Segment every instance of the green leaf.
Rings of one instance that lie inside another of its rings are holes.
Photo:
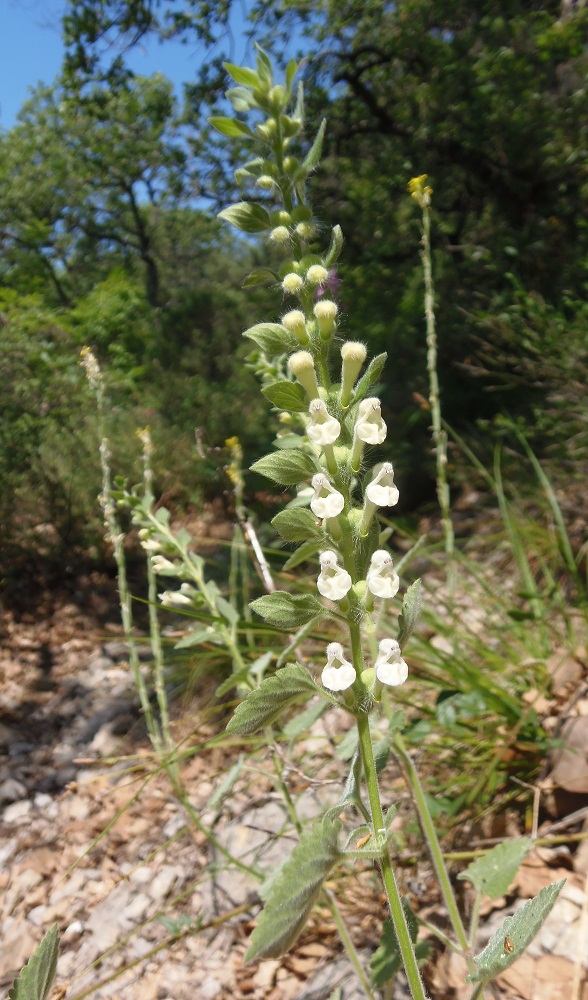
[[[309,400],[305,391],[300,384],[285,380],[272,383],[261,390],[263,395],[272,403],[280,409],[295,412],[308,412],[309,404]]]
[[[283,569],[286,570],[292,569],[299,565],[303,562],[314,557],[324,543],[324,539],[316,538],[305,543],[296,550],[284,564]]]
[[[272,65],[269,57],[265,50],[255,43],[255,47],[257,51],[257,70],[260,81],[260,87],[264,84],[268,87],[271,87],[273,82]]]
[[[325,816],[331,819],[337,818],[344,809],[351,805],[356,806],[361,804],[360,786],[362,771],[362,763],[358,746],[352,756],[350,768],[341,797],[337,803],[326,811]]]
[[[242,284],[242,288],[252,287],[269,282],[273,283],[277,281],[276,275],[270,270],[266,268],[256,268],[245,278]]]
[[[290,630],[305,624],[318,615],[325,615],[325,607],[312,595],[292,595],[285,591],[276,591],[271,594],[262,596],[249,605],[257,614],[270,624],[285,630]]]
[[[399,629],[397,640],[402,648],[405,645],[415,628],[420,614],[422,601],[422,581],[418,578],[407,590],[404,596],[401,615],[399,617]]]
[[[174,645],[174,649],[183,649],[206,642],[214,641],[219,638],[216,633],[208,628],[189,632],[186,636],[184,636]]]
[[[215,603],[218,613],[231,625],[236,625],[239,620],[239,613],[231,603],[221,596],[217,596],[215,599]]]
[[[397,939],[391,919],[387,918],[384,924],[381,942],[371,961],[372,982],[375,988],[381,988],[399,972],[402,966],[402,961]],[[412,941],[415,943],[418,929],[418,921],[404,897],[402,901]],[[419,963],[426,960],[430,954],[431,948],[428,942],[424,941],[415,944],[415,957]]]
[[[340,226],[336,224],[333,228],[331,238],[330,245],[323,265],[327,268],[332,267],[337,261],[341,253],[343,245],[343,234]]]
[[[243,336],[255,342],[260,349],[270,358],[287,352],[299,346],[297,341],[284,327],[279,324],[271,323],[260,323],[250,328],[243,333]]]
[[[271,228],[270,218],[268,212],[261,206],[252,202],[240,202],[225,209],[218,213],[218,217],[228,222],[240,230],[249,233],[255,233],[262,232]]]
[[[245,957],[247,963],[261,957],[279,957],[289,949],[305,925],[311,909],[319,895],[324,881],[341,855],[337,844],[340,823],[327,821],[315,824],[310,831],[304,834],[273,885],[270,896],[261,914]]]
[[[329,702],[322,699],[311,704],[300,714],[289,720],[283,728],[283,732],[288,740],[292,740],[296,739],[309,729],[322,715],[329,706]]]
[[[222,117],[211,117],[207,120],[215,129],[225,136],[230,137],[241,137],[245,136],[249,138],[256,138],[251,129],[244,123],[235,118]]]
[[[259,687],[250,693],[237,707],[233,716],[227,726],[227,732],[245,735],[249,735],[276,719],[289,705],[302,698],[306,698],[320,690],[307,670],[298,663],[293,663],[279,670],[273,675],[264,679]]]
[[[302,167],[306,172],[312,171],[319,164],[322,152],[323,141],[327,122],[323,119],[320,126],[314,141],[308,153],[303,162]]]
[[[513,915],[506,918],[501,927],[494,935],[484,950],[474,960],[477,966],[477,971],[467,977],[467,982],[477,982],[488,983],[516,961],[523,953],[535,936],[552,909],[566,880],[563,879],[544,888],[537,896],[530,900]],[[505,942],[507,938],[509,948],[505,949]]]
[[[372,385],[378,381],[383,370],[387,359],[387,354],[383,353],[373,358],[365,372],[357,384],[353,397],[355,403],[364,397]]]
[[[241,67],[231,63],[226,62],[222,65],[236,83],[247,87],[260,88],[260,80],[258,75],[253,69],[246,67]]]
[[[307,508],[300,507],[281,511],[272,519],[271,523],[279,533],[285,541],[294,542],[317,538],[324,541],[324,534],[321,527],[317,525],[316,516]]]
[[[311,477],[319,469],[312,458],[302,451],[290,450],[282,450],[276,453],[266,456],[251,465],[250,469],[268,478],[281,485],[295,485]]]
[[[243,86],[238,86],[228,90],[225,95],[230,102],[237,113],[247,112],[258,107],[257,102],[250,90]]]
[[[222,802],[231,791],[236,781],[240,775],[245,761],[244,755],[240,754],[237,762],[232,767],[212,794],[206,804],[206,809],[213,809],[220,805]]]
[[[289,62],[286,68],[286,72],[285,76],[286,82],[286,87],[290,90],[293,81],[298,69],[298,64],[296,59],[292,58]]]
[[[48,997],[55,978],[58,955],[58,925],[54,924],[46,934],[27,963],[23,968],[8,993],[8,1000],[44,1000]]]
[[[479,892],[483,893],[491,898],[497,898],[507,893],[520,865],[531,849],[533,842],[532,838],[518,838],[509,840],[499,844],[486,854],[472,863],[462,872],[458,875],[458,879],[469,880]]]

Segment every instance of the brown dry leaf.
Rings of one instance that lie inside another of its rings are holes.
[[[506,988],[508,996],[518,995],[524,1000],[570,1000],[574,978],[574,964],[563,957],[547,955],[535,959],[525,954],[502,976],[497,980],[498,984]]]
[[[518,871],[513,884],[522,898],[531,898],[537,895],[541,889],[562,878],[570,880],[570,870],[559,867],[555,868],[547,866],[536,850],[532,850]]]

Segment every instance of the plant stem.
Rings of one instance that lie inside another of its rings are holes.
[[[374,994],[349,933],[347,927],[338,907],[334,896],[329,890],[323,887],[321,894],[332,915],[346,952],[351,963],[362,985],[368,1000],[375,1000]]]
[[[450,881],[437,835],[418,774],[408,753],[401,735],[397,733],[394,737],[393,744],[395,752],[401,762],[407,783],[410,789],[429,850],[433,864],[454,931],[464,955],[471,967],[470,947],[466,933],[457,905]]]

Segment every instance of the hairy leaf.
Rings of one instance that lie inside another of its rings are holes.
[[[478,891],[485,894],[491,898],[497,898],[507,893],[510,886],[522,862],[529,852],[533,843],[532,838],[520,838],[509,840],[499,844],[486,854],[469,865],[464,871],[459,874],[458,878],[470,881]]]
[[[325,607],[312,595],[292,595],[285,591],[276,591],[271,594],[262,596],[249,605],[257,614],[270,624],[286,630],[291,630],[307,623],[317,616],[325,614]]]
[[[270,896],[261,914],[245,958],[246,963],[261,957],[279,957],[289,949],[305,925],[312,907],[317,899],[324,881],[341,855],[338,846],[338,835],[341,823],[327,821],[315,824],[310,831],[304,834],[273,885]]]
[[[272,524],[285,541],[292,542],[310,540],[314,538],[324,540],[324,534],[321,527],[317,523],[315,515],[307,508],[298,507],[281,511],[271,520]]]
[[[10,989],[8,995],[8,1000],[44,1000],[48,997],[55,977],[58,955],[58,925],[54,924],[46,934]]]
[[[353,397],[355,403],[364,397],[372,385],[377,382],[384,368],[387,358],[387,354],[383,353],[373,358],[365,372],[357,384]]]
[[[260,323],[250,328],[243,333],[243,336],[254,341],[261,350],[270,358],[280,355],[294,349],[299,346],[297,341],[282,325],[274,323]]]
[[[222,134],[228,137],[241,137],[245,136],[249,138],[256,138],[251,129],[244,123],[238,120],[220,116],[221,117],[210,117],[209,122],[214,128]]]
[[[341,253],[343,246],[343,234],[340,225],[336,225],[333,227],[330,244],[325,260],[325,267],[332,267],[337,261]]]
[[[317,470],[317,466],[311,457],[302,451],[286,449],[266,456],[251,465],[251,471],[255,471],[281,485],[295,485],[311,477]]]
[[[309,407],[308,397],[302,386],[296,383],[285,380],[270,384],[262,389],[263,395],[272,403],[281,409],[293,412],[307,412]]]
[[[260,88],[260,80],[258,75],[253,69],[246,67],[241,67],[228,62],[224,62],[223,67],[237,84],[247,86],[245,87]]]
[[[467,982],[477,982],[488,983],[516,961],[523,953],[535,936],[552,909],[566,880],[563,879],[544,888],[537,896],[530,900],[513,915],[506,918],[501,927],[494,935],[486,947],[474,960],[477,966],[477,971],[467,977]]]
[[[270,282],[276,282],[277,279],[275,274],[267,268],[255,268],[244,280],[241,287],[246,288]]]
[[[240,230],[249,233],[256,233],[264,231],[271,228],[270,217],[266,210],[256,203],[248,202],[240,202],[225,209],[218,213],[218,217],[228,222]]]
[[[412,634],[417,623],[420,613],[422,601],[422,581],[418,578],[407,590],[404,596],[401,615],[399,617],[399,630],[397,640],[402,648],[404,646]]]
[[[294,568],[303,562],[313,557],[319,550],[324,542],[319,538],[307,542],[300,546],[290,557],[284,564],[283,569],[288,570]]]
[[[306,698],[320,690],[307,670],[299,664],[293,663],[279,670],[273,675],[264,679],[259,688],[251,692],[237,707],[233,716],[226,727],[228,732],[246,735],[252,734],[275,719],[290,705],[299,699]]]
[[[303,162],[303,169],[310,173],[318,164],[321,158],[323,142],[326,126],[326,119],[323,119],[320,126],[314,141],[308,153]]]

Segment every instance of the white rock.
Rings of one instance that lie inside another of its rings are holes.
[[[42,926],[45,920],[45,915],[47,908],[45,905],[38,905],[29,911],[27,915],[27,919],[36,926]]]
[[[84,926],[80,920],[73,920],[64,931],[61,936],[61,941],[64,943],[76,941],[82,934],[84,930]]]
[[[223,988],[219,980],[209,974],[204,980],[200,986],[199,993],[201,1000],[214,1000],[221,995]]]
[[[14,823],[15,824],[19,823],[29,815],[32,805],[30,800],[21,800],[11,804],[4,809],[3,816],[4,822],[10,824]]]
[[[172,887],[181,875],[180,869],[173,866],[165,865],[158,873],[152,881],[148,889],[151,899],[156,900],[162,900],[168,895]]]

